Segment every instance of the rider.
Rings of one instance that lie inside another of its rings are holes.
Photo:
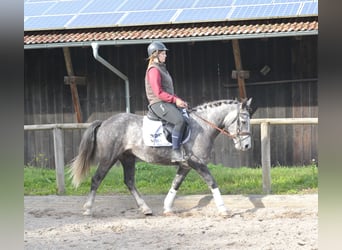
[[[161,119],[174,125],[172,132],[172,147],[171,162],[180,162],[185,161],[180,146],[186,124],[186,121],[181,112],[181,108],[187,108],[187,103],[177,96],[174,92],[174,88],[172,79],[166,67],[165,63],[167,55],[166,56],[167,47],[161,42],[155,41],[148,45],[147,49],[149,60],[145,78],[145,87],[147,98],[149,102],[149,108]]]

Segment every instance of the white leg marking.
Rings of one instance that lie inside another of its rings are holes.
[[[91,215],[92,213],[92,207],[95,199],[96,193],[95,191],[91,191],[91,193],[90,193],[86,202],[83,207],[85,209],[85,213],[84,211],[83,215]]]
[[[164,201],[164,213],[172,212],[172,207],[177,191],[175,189],[171,188],[168,193]]]
[[[214,199],[216,205],[220,213],[223,213],[227,211],[226,206],[225,208],[224,202],[222,198],[221,194],[218,188],[214,188],[216,189],[211,189]]]

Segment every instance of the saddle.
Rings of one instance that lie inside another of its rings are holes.
[[[174,125],[162,120],[157,116],[153,112],[153,111],[149,109],[148,113],[143,119],[143,138],[145,145],[150,146],[159,147],[168,146],[172,146],[172,130]],[[182,144],[184,144],[189,140],[191,133],[190,127],[187,123],[184,134],[183,133]],[[184,117],[188,120],[189,118],[187,111],[184,109],[182,113]]]

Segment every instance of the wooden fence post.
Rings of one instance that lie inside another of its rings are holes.
[[[58,194],[63,194],[65,193],[64,172],[64,160],[63,137],[63,133],[62,129],[55,127],[53,130],[54,151],[55,159],[56,183],[57,181]]]
[[[268,122],[262,122],[261,125],[261,153],[262,171],[263,187],[263,191],[266,195],[271,193],[271,162],[270,141],[270,123]]]

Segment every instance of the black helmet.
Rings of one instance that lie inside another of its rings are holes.
[[[166,51],[168,50],[165,45],[161,42],[157,41],[155,41],[150,44],[149,45],[147,49],[148,55],[149,56],[150,56],[156,51]]]

